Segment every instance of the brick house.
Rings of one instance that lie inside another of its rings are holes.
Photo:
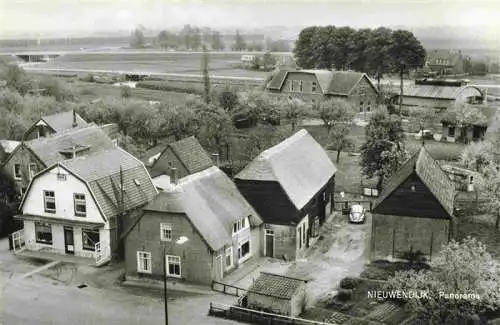
[[[50,136],[23,142],[17,146],[7,159],[3,163],[2,167],[8,175],[11,175],[15,182],[20,198],[26,190],[30,181],[37,173],[58,162],[74,157],[89,155],[101,150],[114,148],[112,140],[97,126],[92,125],[85,128],[72,129]]]
[[[443,245],[453,238],[455,225],[454,208],[455,185],[423,146],[391,177],[386,182],[379,198],[375,201],[373,209],[373,220],[371,246],[371,260],[382,258],[401,258],[405,253],[419,251],[427,257],[435,256]]]
[[[37,121],[25,132],[24,136],[24,140],[30,140],[48,136],[56,133],[60,133],[69,130],[73,129],[84,128],[88,126],[88,123],[84,120],[74,111],[68,111],[42,117]]]
[[[428,52],[425,64],[425,67],[432,73],[439,75],[458,75],[466,73],[466,66],[469,61],[470,63],[470,58],[463,55],[461,51],[449,50],[434,50]]]
[[[262,218],[264,222],[264,255],[270,257],[293,259],[300,256],[309,244],[310,239],[316,239],[319,234],[319,228],[332,211],[336,168],[324,150],[305,129],[300,131],[277,145],[263,152],[251,162],[241,172],[236,175],[234,180],[239,190]]]
[[[178,179],[172,177],[170,187],[166,188],[149,204],[145,207],[142,214],[125,234],[126,268],[127,276],[162,278],[164,251],[167,276],[189,282],[208,285],[214,280],[220,281],[228,274],[237,268],[243,267],[248,260],[261,254],[261,227],[262,221],[256,212],[238,191],[233,182],[217,167],[213,166],[204,170]]]
[[[276,74],[266,86],[266,90],[271,93],[284,94],[290,97],[299,98],[307,102],[318,102],[325,98],[337,97],[338,98],[343,98],[351,102],[354,106],[359,108],[359,113],[369,112],[376,107],[379,92],[367,75],[363,73],[348,71],[310,70],[281,70]]]
[[[156,157],[153,164],[148,168],[152,178],[164,175],[170,176],[173,166],[177,172],[177,177],[180,178],[202,171],[213,166],[214,165],[211,158],[194,136],[192,136],[187,138],[174,142],[168,144],[166,148]]]
[[[16,218],[24,222],[23,238],[26,249],[30,251],[72,255],[95,259],[96,264],[107,262],[113,256],[119,256],[119,237],[127,224],[129,215],[152,200],[157,192],[142,162],[120,148],[113,148],[87,156],[77,157],[56,163],[34,176],[20,205],[20,214]]]

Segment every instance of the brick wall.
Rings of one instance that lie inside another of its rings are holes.
[[[30,181],[29,164],[32,163],[36,164],[38,172],[47,167],[41,162],[27,149],[22,145],[14,152],[14,153],[3,167],[6,172],[14,179],[14,164],[21,164],[21,179],[15,179],[16,188],[19,194],[22,188],[27,188]]]

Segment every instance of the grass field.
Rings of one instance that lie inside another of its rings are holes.
[[[156,52],[152,53],[128,53],[124,52],[119,54],[87,54],[70,53],[62,56],[53,62],[41,63],[35,66],[42,68],[71,69],[100,70],[115,70],[141,72],[176,73],[185,74],[201,74],[202,53],[182,53],[170,52],[160,53]],[[266,72],[260,71],[247,70],[238,68],[241,57],[241,53],[212,53],[209,58],[209,72],[214,75],[241,77],[266,78]]]

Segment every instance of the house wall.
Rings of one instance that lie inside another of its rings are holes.
[[[269,224],[265,224],[263,229],[269,229],[274,231],[274,257],[280,259],[286,257],[287,260],[292,260],[296,258],[297,249],[296,248],[296,237],[297,231],[295,226],[289,226]]]
[[[295,98],[299,98],[307,102],[320,101],[323,97],[323,93],[318,81],[315,75],[310,73],[293,72],[289,72],[287,77],[282,87],[281,92],[286,94]],[[303,91],[301,92],[298,90],[291,91],[291,85],[292,81],[303,81]],[[312,90],[313,82],[316,82],[316,90],[314,91]]]
[[[414,171],[405,181],[374,209],[374,213],[390,215],[413,216],[417,217],[440,218],[449,218],[448,214],[430,191],[415,173]],[[413,192],[411,188],[413,186],[416,188]]]
[[[361,113],[370,112],[376,107],[377,103],[378,94],[374,88],[371,85],[366,76],[357,83],[350,94],[347,98],[356,108],[357,111]]]
[[[272,297],[251,292],[248,292],[248,304],[249,308],[260,310],[259,309],[275,312],[274,313],[291,316],[291,299],[283,299],[275,297]]]
[[[189,175],[188,171],[178,158],[169,146],[160,156],[156,161],[152,168],[154,171],[154,173],[159,175],[164,174],[171,176],[171,167],[175,167],[177,171],[178,178],[182,178]]]
[[[295,245],[296,249],[296,253],[295,256],[298,257],[302,257],[304,254],[305,249],[308,247],[309,235],[309,226],[310,228],[309,221],[309,215],[306,215],[301,221],[295,228],[296,236]],[[302,238],[300,238],[301,232],[305,233]]]
[[[390,257],[401,257],[401,254],[407,252],[411,249],[415,252],[419,250],[426,255],[433,257],[438,253],[443,245],[448,243],[451,227],[450,220],[433,218],[429,218],[407,217],[391,215],[373,214],[372,226],[371,253],[370,255],[372,260],[382,259]]]
[[[103,217],[86,185],[82,181],[70,174],[64,168],[58,167],[54,168],[35,179],[29,191],[26,196],[22,209],[22,214],[27,214],[43,216],[49,218],[54,217],[77,221],[104,222]],[[86,201],[86,217],[75,216],[73,193],[80,193],[85,195]],[[45,190],[54,191],[56,204],[56,213],[44,212],[44,202],[43,191]],[[66,176],[66,180],[58,180],[58,173]]]
[[[296,317],[300,315],[303,311],[304,305],[305,307],[306,293],[306,287],[305,282],[304,284],[300,286],[292,297],[290,305],[291,309],[291,316]]]
[[[39,130],[43,128],[44,133],[45,131],[45,136],[48,136],[57,132],[48,127],[43,125],[36,125],[38,126],[34,126],[27,131],[24,136],[25,140],[30,140],[39,138]]]
[[[31,151],[21,144],[15,151],[14,153],[5,164],[3,168],[7,174],[11,176],[15,181],[17,193],[21,193],[22,188],[26,189],[28,186],[31,179],[30,178],[29,167],[30,163],[36,164],[38,172],[46,168],[46,167],[40,160],[33,155]],[[21,179],[15,179],[14,168],[15,164],[21,164]]]
[[[36,241],[35,222],[30,220],[24,220],[24,231],[25,241],[27,249],[35,251],[42,250],[48,251],[59,254],[66,254],[65,249],[64,228],[64,224],[51,223],[53,245],[50,245],[38,243]],[[74,255],[87,258],[94,258],[94,251],[83,249],[82,229],[85,227],[77,226],[73,226],[74,248]],[[105,227],[101,227],[99,230],[99,237],[101,243],[110,241],[110,231]]]

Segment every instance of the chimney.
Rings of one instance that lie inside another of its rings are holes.
[[[213,153],[212,155],[214,163],[215,163],[218,168],[220,165],[220,158],[218,153]]]
[[[172,184],[176,185],[178,183],[178,179],[177,170],[175,167],[172,167],[171,170],[170,180]]]
[[[72,146],[72,158],[75,158],[76,156],[76,146]]]
[[[73,111],[73,120],[72,127],[76,127],[78,126],[76,118],[76,113],[74,109]]]

